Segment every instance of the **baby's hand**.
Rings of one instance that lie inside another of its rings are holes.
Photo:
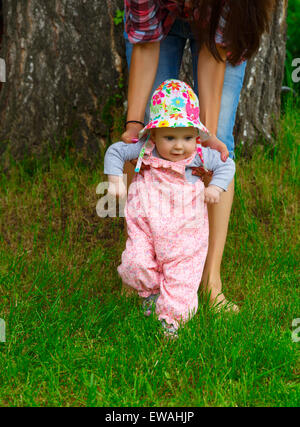
[[[224,191],[221,188],[214,185],[210,185],[204,189],[204,199],[205,203],[219,203],[220,199],[220,194]]]
[[[114,197],[124,198],[126,195],[126,188],[124,184],[123,183],[118,186],[118,184],[113,183],[109,183],[108,194],[113,197]]]
[[[200,143],[205,147],[208,147],[212,149],[214,149],[220,152],[221,154],[221,159],[224,163],[226,161],[229,156],[229,152],[226,145],[214,135],[213,134],[210,138]]]
[[[123,198],[127,195],[127,190],[125,185],[121,176],[115,176],[109,175],[108,177],[109,185],[108,190],[108,194],[113,197],[116,197]]]

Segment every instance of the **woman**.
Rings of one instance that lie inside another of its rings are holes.
[[[155,89],[163,80],[178,77],[185,44],[189,38],[193,60],[194,88],[198,94],[200,105],[200,120],[219,140],[212,148],[219,150],[224,161],[228,155],[234,159],[234,144],[233,131],[239,98],[243,83],[246,64],[246,60],[250,58],[257,52],[262,34],[267,30],[274,0],[125,0],[125,34],[127,61],[130,66],[128,95],[128,107],[126,129],[122,137],[125,142],[130,143],[134,142],[143,126],[148,100]],[[209,248],[202,279],[203,288],[209,292],[212,303],[221,307],[227,305],[227,301],[222,292],[220,270],[234,193],[234,181],[232,181],[227,192],[222,194],[220,204],[209,206]],[[128,175],[129,185],[133,174],[133,166],[127,163],[125,171]],[[231,303],[230,308],[237,311],[238,307]]]

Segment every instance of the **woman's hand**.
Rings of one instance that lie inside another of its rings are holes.
[[[214,149],[220,152],[221,154],[221,159],[223,162],[227,162],[226,161],[229,156],[229,152],[226,145],[214,135],[213,134],[210,138],[205,141],[201,141],[201,145],[205,147],[210,147],[208,148]]]
[[[125,132],[122,135],[122,140],[126,143],[134,143],[138,142],[138,135],[140,130],[144,128],[143,127],[141,124],[137,123],[131,123],[127,124]]]

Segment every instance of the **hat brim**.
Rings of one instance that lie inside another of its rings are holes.
[[[181,118],[175,117],[170,117],[170,116],[162,118],[161,117],[157,117],[150,121],[139,133],[139,138],[141,138],[153,129],[160,128],[164,128],[189,127],[193,127],[197,128],[199,132],[199,136],[202,141],[207,140],[211,135],[208,129],[203,125],[199,119],[193,119],[190,117],[181,115]]]

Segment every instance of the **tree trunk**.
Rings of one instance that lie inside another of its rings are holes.
[[[110,109],[125,97],[121,89],[125,67],[122,25],[116,26],[113,19],[118,8],[123,9],[123,0],[53,0],[49,1],[31,0],[11,0],[3,3],[4,32],[0,57],[5,58],[7,74],[0,95],[0,155],[8,150],[14,158],[22,158],[25,153],[37,156],[49,150],[49,145],[58,145],[70,134],[77,148],[86,157],[95,157],[101,145],[101,138],[107,136],[107,129],[111,124]]]
[[[247,66],[244,84],[241,96],[236,120],[235,133],[236,143],[244,145],[243,152],[251,152],[254,145],[263,141],[268,144],[273,143],[277,133],[278,121],[280,115],[281,95],[281,89],[284,76],[284,68],[286,52],[286,24],[287,0],[277,0],[271,27],[270,34],[265,34],[262,39],[259,51],[249,62]]]
[[[115,121],[115,111],[122,112],[125,98],[123,83],[127,76],[123,37],[123,25],[114,19],[117,9],[123,10],[123,0],[53,0],[49,1],[31,0],[3,2],[3,7],[4,31],[0,56],[5,59],[7,74],[0,93],[0,158],[7,159],[8,152],[18,160],[26,154],[38,156],[49,151],[49,146],[58,147],[70,136],[76,148],[84,157],[95,160]],[[285,18],[287,0],[278,0],[274,14],[270,35],[265,35],[262,40],[260,51],[248,64],[236,122],[236,143],[243,143],[246,151],[263,139],[270,141],[276,129],[276,123],[280,110],[280,93],[284,70],[286,29]],[[183,64],[181,78],[190,83],[192,74],[190,61],[185,57]]]

